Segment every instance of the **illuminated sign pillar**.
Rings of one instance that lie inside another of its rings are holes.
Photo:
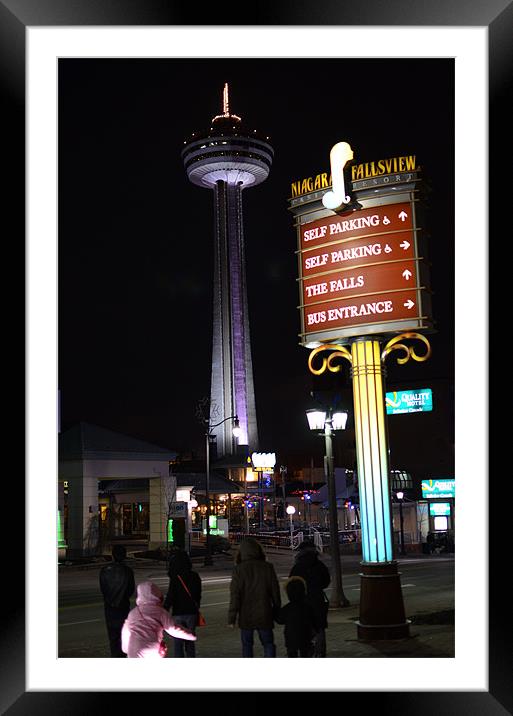
[[[378,340],[359,339],[353,342],[351,348],[355,431],[357,457],[361,520],[366,527],[362,534],[362,547],[363,561],[367,563],[383,563],[392,561],[393,554],[388,458],[385,424],[383,380],[380,345]]]
[[[360,619],[357,623],[358,639],[399,638],[409,636],[409,623],[406,619],[397,562],[393,560],[393,548],[387,436],[385,422],[385,399],[380,344],[376,339],[357,339],[351,346],[355,432],[357,452],[358,477],[362,531],[362,560],[360,607]]]
[[[400,578],[393,552],[391,499],[389,480],[388,447],[385,419],[384,359],[393,349],[406,351],[406,357],[398,358],[398,363],[404,363],[411,358],[417,361],[424,361],[430,356],[430,347],[426,337],[415,333],[405,333],[390,340],[383,349],[379,339],[359,337],[352,340],[350,352],[345,346],[330,344],[322,345],[311,352],[308,363],[311,372],[318,376],[327,369],[337,373],[342,366],[333,364],[334,359],[342,357],[351,363],[352,369],[354,416],[362,541],[360,616],[357,626],[358,638],[364,640],[395,639],[409,636],[409,621],[405,617]],[[408,337],[422,340],[428,349],[424,356],[418,356],[413,349],[400,342]],[[313,362],[320,353],[327,350],[333,351],[323,362],[319,369],[313,368]]]

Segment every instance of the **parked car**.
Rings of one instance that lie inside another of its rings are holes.
[[[212,554],[220,554],[222,553],[227,554],[231,548],[231,544],[229,540],[223,537],[216,535],[210,535],[210,545]]]
[[[427,549],[428,553],[437,553],[439,554],[443,552],[450,553],[454,553],[454,540],[453,535],[448,531],[437,531],[435,532],[429,532],[427,536]]]

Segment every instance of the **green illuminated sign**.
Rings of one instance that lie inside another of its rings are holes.
[[[435,516],[450,516],[450,503],[431,503],[429,506],[429,511],[430,515]]]
[[[58,547],[66,547],[67,545],[64,536],[64,531],[62,523],[60,510],[58,510],[57,515],[57,525],[58,543]]]
[[[227,535],[228,531],[228,520],[221,518],[219,518],[215,515],[211,515],[209,519],[209,531],[210,535]],[[202,521],[202,528],[203,534],[206,534],[206,521],[204,518]]]
[[[169,519],[168,522],[168,530],[167,541],[171,543],[174,541],[173,532],[173,519]]]
[[[423,389],[418,391],[411,390],[387,392],[385,400],[387,414],[396,414],[432,411],[432,393],[431,389]]]
[[[455,479],[436,479],[434,480],[422,480],[422,498],[455,498]]]

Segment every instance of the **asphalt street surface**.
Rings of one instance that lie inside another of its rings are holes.
[[[411,621],[410,638],[383,642],[358,642],[355,623],[359,616],[360,568],[359,557],[342,557],[343,590],[351,605],[344,609],[330,610],[328,617],[327,644],[327,657],[454,657],[454,556],[420,556],[398,559],[406,615]],[[58,658],[110,657],[101,596],[98,580],[100,564],[86,567],[59,566]],[[215,555],[213,567],[205,567],[202,559],[194,560],[194,567],[201,577],[203,594],[200,608],[207,621],[207,626],[198,629],[196,658],[216,658],[241,657],[239,630],[227,627],[227,613],[229,601],[229,590],[233,560],[231,556]],[[165,593],[168,581],[164,564],[154,561],[137,559],[126,562],[134,568],[136,583],[152,579]],[[287,551],[279,554],[268,554],[268,559],[274,563],[281,586],[287,580],[293,557]],[[278,657],[286,657],[281,625],[274,629]],[[257,639],[255,643],[255,657],[263,656],[262,649]],[[323,561],[329,566],[329,555],[322,555]],[[287,601],[282,587],[283,603]],[[172,659],[172,647],[170,643],[169,655]]]

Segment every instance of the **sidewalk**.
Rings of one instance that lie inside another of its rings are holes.
[[[409,612],[405,603],[406,617],[411,621],[409,638],[396,640],[388,640],[365,642],[358,640],[356,623],[359,618],[359,600],[351,601],[351,606],[341,609],[330,609],[328,614],[327,649],[329,658],[454,658],[455,649],[454,614],[454,602],[448,604],[439,599],[431,611]],[[230,575],[233,564],[233,557],[223,555],[216,555],[212,566],[204,567],[202,557],[193,558],[194,567],[203,579],[207,579]],[[267,559],[273,563],[280,578],[286,577],[293,562],[293,554],[285,551],[267,551]],[[238,641],[230,631],[223,640],[222,653],[226,656],[241,656]],[[354,575],[359,573],[361,556],[342,557],[343,579],[350,574]],[[200,633],[202,657],[219,657],[219,641],[211,644]],[[402,563],[421,561],[436,561],[447,557],[412,555],[399,559],[399,572]],[[282,637],[280,627],[275,629],[277,645],[281,645]],[[324,553],[321,558],[330,567],[330,556]],[[260,654],[258,639],[255,640],[255,654]],[[235,653],[227,653],[233,649]]]
[[[420,596],[413,597],[408,589],[403,589],[406,617],[411,621],[409,638],[396,640],[365,642],[358,640],[356,623],[359,618],[359,590],[354,587],[359,584],[360,555],[345,555],[341,559],[344,590],[351,603],[349,607],[341,609],[330,609],[328,614],[327,651],[329,658],[454,658],[455,651],[454,606],[454,594],[430,592]],[[217,619],[198,631],[198,658],[240,657],[240,638],[237,630],[229,629],[224,620]],[[204,582],[220,580],[223,587],[228,587],[234,562],[234,554],[217,554],[213,556],[213,566],[204,566],[204,557],[198,556],[192,559],[194,567]],[[281,586],[288,576],[295,554],[286,550],[270,550],[266,552],[268,560],[274,564]],[[166,573],[165,563],[153,559],[129,558],[128,562],[136,572],[143,570],[148,573],[146,578],[161,577]],[[400,574],[402,565],[424,562],[449,562],[454,560],[454,555],[413,555],[402,557],[398,561]],[[278,649],[277,657],[284,657],[282,627],[276,626],[275,639]],[[64,571],[100,568],[98,563],[87,565],[59,567]],[[255,642],[255,656],[263,656],[261,647],[256,637]],[[330,568],[330,554],[322,554],[321,559]],[[408,583],[403,574],[400,581],[403,585]],[[350,592],[347,588],[348,584],[354,585]]]

